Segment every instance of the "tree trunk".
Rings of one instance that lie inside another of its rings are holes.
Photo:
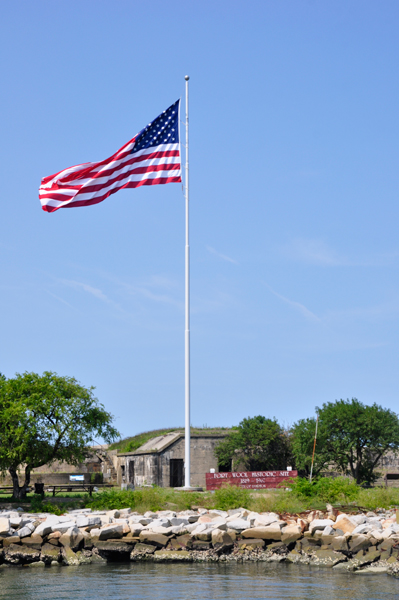
[[[27,491],[30,481],[30,475],[31,467],[26,465],[25,472],[25,480],[23,485],[19,487],[19,478],[17,470],[11,466],[9,469],[13,484],[13,497],[16,499],[22,500],[26,498]]]
[[[10,466],[9,471],[12,479],[13,485],[13,497],[16,499],[21,499],[20,488],[19,483],[19,479],[18,475],[17,470]]]
[[[25,468],[25,480],[23,485],[21,489],[23,494],[23,498],[25,498],[28,490],[26,489],[29,487],[30,481],[31,466],[29,465],[28,464]]]

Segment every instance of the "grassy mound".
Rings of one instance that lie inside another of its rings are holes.
[[[125,438],[114,443],[108,448],[111,450],[116,450],[121,453],[126,452],[133,452],[152,438],[164,435],[173,432],[184,432],[184,427],[174,427],[176,428],[159,429],[145,432],[129,437]],[[204,427],[200,428],[196,427],[191,427],[191,435],[209,435],[209,436],[222,433],[227,433],[231,430],[229,428],[217,427],[213,428]]]

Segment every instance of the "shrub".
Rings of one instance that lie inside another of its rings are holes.
[[[250,490],[241,488],[234,486],[223,486],[215,491],[214,498],[214,508],[222,510],[227,510],[242,507],[248,507],[251,499]]]
[[[305,478],[298,478],[290,484],[291,491],[299,498],[307,500],[314,499],[324,503],[350,502],[354,500],[358,497],[361,488],[350,479],[343,477],[334,478],[328,477],[323,477],[310,482]]]

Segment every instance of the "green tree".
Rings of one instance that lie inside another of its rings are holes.
[[[287,434],[275,419],[269,419],[261,416],[243,419],[240,423],[215,449],[215,453],[220,465],[230,465],[232,460],[243,464],[245,468],[250,471],[277,469],[285,469],[291,460],[290,440]]]
[[[27,372],[8,379],[0,378],[0,469],[3,473],[8,470],[13,482],[13,494],[15,498],[21,499],[25,497],[30,481],[31,470],[57,460],[64,461],[70,464],[77,464],[85,459],[88,453],[88,446],[98,436],[109,442],[119,436],[112,424],[113,418],[104,408],[93,395],[94,387],[86,388],[70,377],[61,377],[54,373],[44,372],[42,376]],[[19,485],[19,469],[24,469],[24,485]]]
[[[399,447],[399,418],[393,411],[383,408],[375,403],[371,406],[366,406],[355,398],[323,404],[322,408],[317,408],[319,419],[319,430],[316,450],[314,471],[316,474],[328,465],[334,466],[344,475],[350,474],[358,484],[365,482],[373,482],[376,478],[375,470],[380,459],[388,450],[397,451]],[[309,472],[313,445],[315,419],[300,420],[292,429],[293,445],[293,451],[298,467]]]
[[[292,452],[295,458],[295,464],[301,476],[310,476],[312,455],[313,451],[316,425],[316,418],[308,418],[299,420],[291,429]],[[324,421],[319,420],[317,437],[313,469],[313,474],[315,477],[332,461],[326,448],[326,441],[327,433]]]

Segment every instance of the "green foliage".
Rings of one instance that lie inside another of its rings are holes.
[[[215,491],[214,496],[214,508],[221,510],[226,510],[249,506],[251,498],[250,490],[241,488],[234,486],[223,486]]]
[[[88,445],[94,441],[94,437],[100,436],[107,441],[112,441],[118,434],[112,423],[113,418],[104,408],[93,395],[94,388],[86,388],[79,384],[74,378],[62,377],[50,372],[46,372],[41,376],[34,373],[17,374],[14,379],[0,379],[0,471],[8,470],[13,480],[15,497],[23,498],[26,494],[26,488],[29,483],[31,470],[56,460],[64,461],[71,464],[77,464],[86,458]],[[23,464],[25,471],[25,481],[23,487],[19,487],[18,470]]]
[[[302,499],[316,498],[321,502],[334,504],[338,502],[343,503],[348,503],[354,501],[358,496],[361,489],[357,484],[346,477],[330,478],[332,477],[322,477],[311,482],[306,478],[299,478],[293,479],[290,488],[293,494]]]
[[[309,476],[310,474],[316,424],[316,419],[312,418],[299,420],[291,429],[291,433],[292,451],[295,458],[295,465],[301,475]],[[315,477],[331,462],[331,458],[326,451],[326,438],[328,434],[328,425],[323,421],[319,421],[313,469],[313,474]]]
[[[250,471],[269,469],[285,469],[291,460],[290,438],[275,419],[268,419],[262,416],[257,416],[252,418],[243,419],[237,427],[216,447],[215,452],[220,465],[229,465],[231,460],[243,463],[245,468]]]
[[[343,475],[350,474],[358,484],[365,482],[373,482],[376,478],[375,469],[379,460],[389,450],[395,451],[399,449],[399,420],[397,414],[376,404],[368,407],[354,398],[350,400],[340,400],[333,403],[327,403],[317,409],[319,416],[319,427],[315,461],[315,475],[327,465],[333,464]],[[293,428],[292,432],[293,442],[293,451],[298,468],[309,473],[312,452],[315,423],[314,419],[300,420]]]

